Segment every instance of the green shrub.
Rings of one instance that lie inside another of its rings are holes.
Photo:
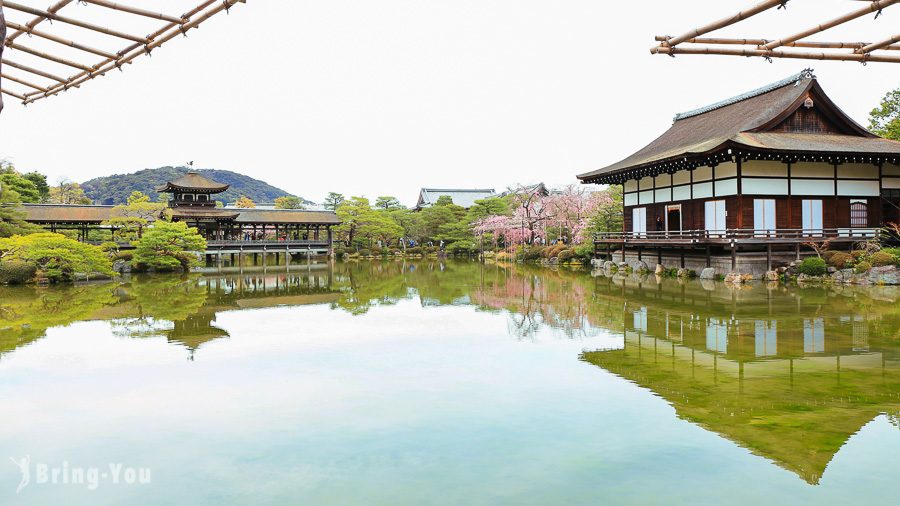
[[[833,250],[825,250],[821,255],[821,257],[825,260],[828,265],[832,265],[831,260],[834,255],[841,252]]]
[[[416,247],[411,247],[406,249],[406,254],[411,255],[420,255],[424,254],[424,252],[422,248],[418,246],[414,246]]]
[[[451,243],[446,246],[447,251],[453,254],[468,254],[477,251],[477,247],[474,241],[470,240],[462,240],[460,241],[456,241]]]
[[[866,252],[861,250],[856,250],[851,252],[851,256],[852,255],[854,259],[858,261],[863,259],[866,255]]]
[[[134,255],[132,251],[120,251],[112,258],[115,260],[131,261],[132,260]]]
[[[855,268],[855,272],[860,273],[864,273],[872,269],[872,264],[866,261],[862,261],[857,264]]]
[[[13,261],[0,262],[0,284],[23,284],[28,282],[34,278],[36,271],[36,267],[26,262],[13,260]]]
[[[566,263],[570,263],[572,260],[577,258],[575,251],[571,249],[567,249],[560,251],[557,255],[558,262],[561,264]]]
[[[357,252],[362,256],[372,256],[372,251],[368,249],[361,249]]]
[[[886,248],[882,248],[881,252],[885,252],[893,256],[898,259],[900,259],[900,248],[894,247],[888,247]]]
[[[542,248],[536,247],[531,247],[524,250],[521,257],[523,261],[536,261],[541,259],[542,255]]]
[[[848,253],[844,252],[831,252],[832,254],[826,261],[828,265],[836,268],[841,269],[847,268],[852,266],[854,262],[853,256]]]
[[[825,260],[818,257],[809,257],[802,261],[799,267],[799,273],[811,276],[819,276],[824,275],[827,271]]]
[[[897,258],[893,255],[889,253],[882,250],[872,254],[868,260],[873,266],[883,266],[892,265],[896,262]]]
[[[581,244],[574,247],[574,253],[578,256],[582,263],[589,264],[593,258],[594,252],[594,245],[589,243],[584,243],[586,244]]]

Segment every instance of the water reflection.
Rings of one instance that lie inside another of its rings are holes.
[[[881,413],[899,427],[900,364],[898,291],[892,288],[794,288],[755,286],[734,288],[718,283],[664,281],[649,277],[592,277],[582,272],[460,262],[389,262],[314,264],[289,271],[248,271],[177,277],[134,277],[123,282],[47,288],[0,288],[0,358],[43,337],[48,329],[80,321],[109,321],[116,335],[127,339],[160,338],[185,349],[188,359],[200,359],[206,343],[229,338],[229,331],[216,321],[222,313],[278,306],[320,305],[354,315],[363,315],[376,308],[412,299],[425,308],[450,305],[471,307],[507,318],[510,337],[527,341],[549,333],[560,339],[577,339],[601,334],[619,336],[622,346],[582,353],[581,359],[651,391],[671,404],[679,417],[706,428],[795,473],[810,484],[818,483],[833,457],[853,434]]]

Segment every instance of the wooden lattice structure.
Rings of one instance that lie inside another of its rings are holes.
[[[0,0],[0,92],[20,100],[25,105],[41,99],[53,96],[128,65],[141,55],[148,55],[156,48],[198,26],[217,14],[228,11],[235,3],[245,3],[247,0],[205,0],[197,4],[198,0],[185,0],[187,11],[180,15],[161,13],[106,0],[59,0],[43,10],[17,1]],[[149,35],[138,35],[122,27],[145,26],[149,23]],[[98,21],[85,20],[86,15],[93,15]]]
[[[705,25],[678,36],[657,36],[656,40],[659,44],[651,49],[652,53],[674,56],[683,54],[704,55],[720,55],[771,58],[789,58],[794,59],[900,63],[900,33],[897,26],[879,25],[870,22],[865,28],[864,34],[873,34],[881,31],[894,33],[884,33],[870,42],[848,41],[811,41],[809,37],[846,24],[865,17],[877,19],[887,9],[898,4],[900,0],[852,0],[857,4],[851,12],[829,20],[811,22],[808,27],[778,39],[704,37],[714,31],[734,25],[739,25],[749,18],[769,11],[787,8],[791,0],[765,0],[736,14]],[[805,0],[813,3],[818,0]]]

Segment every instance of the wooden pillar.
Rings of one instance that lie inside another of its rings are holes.
[[[683,270],[685,267],[685,252],[684,248],[680,248],[680,266]]]
[[[799,261],[800,259],[800,244],[798,241],[795,245],[795,259]]]
[[[772,250],[771,243],[767,243],[766,248],[766,268],[767,272],[772,270],[772,263],[771,256]]]
[[[711,267],[711,246],[707,244],[706,249],[706,266],[707,268]]]
[[[731,269],[733,273],[736,269],[736,253],[737,249],[735,244],[733,243],[732,242],[731,249]]]

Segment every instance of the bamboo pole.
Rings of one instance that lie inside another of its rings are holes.
[[[52,21],[57,21],[112,36],[141,43],[150,43],[149,39],[132,35],[90,23],[59,15],[58,14],[33,8],[28,6],[4,0],[3,5],[11,9],[46,18]]]
[[[68,81],[66,78],[54,75],[19,63],[3,58],[0,63],[37,75],[62,83],[67,83]]]
[[[9,75],[5,73],[0,72],[0,78],[9,80],[41,91],[47,91],[47,88],[38,85],[22,79],[14,76]]]
[[[47,9],[48,12],[55,13],[75,0],[61,0],[56,3]],[[48,18],[39,16],[28,22],[26,26],[30,29],[32,29]],[[25,31],[17,31],[7,37],[8,42],[14,40]]]
[[[867,6],[816,26],[784,38],[761,45],[758,49],[767,50],[772,50],[788,43],[795,42],[814,34],[819,33],[852,20],[873,12],[877,12],[896,3],[900,0],[874,0]]]
[[[7,21],[6,25],[15,30],[52,41],[63,45],[111,59],[117,58],[116,54],[101,50],[59,37],[55,35],[13,22]]]
[[[799,41],[783,45],[787,47],[813,48],[822,49],[860,49],[871,44],[866,42],[826,42]],[[724,38],[709,38],[699,37],[684,42],[684,43],[699,44],[736,45],[758,46],[766,44],[771,40],[754,38],[746,39]],[[875,48],[885,50],[900,50],[900,44],[895,44],[891,45],[887,45]],[[667,36],[655,36],[656,40],[662,42],[667,40]],[[900,35],[898,35],[896,41],[900,41]]]
[[[900,42],[900,34],[898,34],[883,40],[879,42],[873,43],[860,48],[856,51],[859,53],[868,53],[875,50],[880,49],[900,49],[900,45],[893,43]]]
[[[4,88],[0,88],[0,93],[6,94],[12,96],[23,101],[27,98],[23,96],[14,92],[8,90]]]
[[[148,52],[160,46],[171,39],[196,27],[213,16],[233,6],[237,3],[245,3],[245,0],[223,0],[214,7],[204,12],[197,18],[183,24],[174,26],[165,34],[156,38],[145,46],[135,49],[130,53],[115,60],[104,63],[94,72],[83,72],[74,76],[67,82],[51,86],[48,92],[31,94],[24,103],[31,103],[37,100],[55,95],[71,87],[75,87],[95,77],[104,75],[111,70],[119,67],[123,64],[129,63],[139,56]],[[211,4],[216,2],[206,2]]]
[[[185,21],[181,18],[171,16],[121,4],[104,0],[80,0],[83,2],[92,4],[107,8],[141,16],[167,21],[179,24]]]
[[[790,0],[766,0],[748,9],[739,12],[735,15],[727,17],[668,40],[663,43],[669,46],[674,46],[688,40],[710,32],[733,24],[775,7],[784,5]]]
[[[666,47],[658,47],[656,53],[663,54],[725,55],[729,56],[764,57],[796,59],[843,61],[872,62],[900,63],[900,55],[874,55],[851,53],[800,52],[789,52],[776,50],[770,51],[761,49],[702,47],[680,47],[676,48]]]
[[[13,42],[5,44],[10,48],[14,49],[51,61],[64,65],[90,72],[94,70],[94,68],[69,60],[49,54]]]

